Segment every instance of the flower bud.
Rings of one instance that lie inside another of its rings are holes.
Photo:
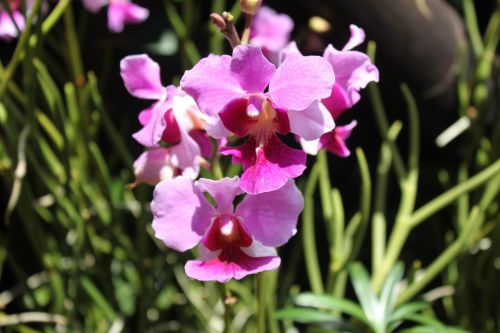
[[[261,5],[262,1],[263,0],[240,0],[240,6],[243,12],[250,15],[254,15],[257,11]]]

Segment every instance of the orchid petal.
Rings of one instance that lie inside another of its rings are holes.
[[[324,57],[330,64],[335,72],[336,78],[336,84],[338,87],[333,90],[332,94],[339,90],[337,89],[341,88],[346,97],[349,102],[347,107],[351,107],[359,101],[360,97],[359,90],[365,88],[369,82],[379,82],[379,73],[377,68],[372,64],[370,59],[366,54],[356,51],[338,51],[333,46],[329,45],[325,51]],[[344,96],[337,98],[340,100],[344,98]],[[341,109],[341,107],[337,107],[337,111]]]
[[[325,59],[317,56],[303,56],[297,53],[291,53],[286,58],[283,63],[276,72],[270,83],[268,95],[271,96],[274,106],[287,110],[303,110],[316,100],[328,97],[335,81],[335,76],[331,67]]]
[[[302,195],[295,185],[294,180],[288,180],[286,184],[276,191],[251,195],[247,195],[237,207],[235,214],[242,217],[241,222],[247,231],[257,240],[265,246],[269,246],[276,247],[285,244],[296,232],[296,227],[299,215],[303,208],[304,202]]]
[[[240,186],[243,191],[250,194],[255,194],[277,190],[286,184],[289,178],[294,178],[300,176],[305,169],[306,154],[302,150],[293,149],[282,143],[280,139],[274,134],[263,147],[258,147],[255,139],[251,138],[244,144],[238,147],[225,147],[220,149],[222,155],[233,155],[233,163],[241,163],[244,169],[240,182]]]
[[[197,186],[200,190],[204,192],[208,192],[214,199],[217,204],[217,210],[219,214],[227,213],[232,214],[233,212],[233,201],[237,195],[243,193],[239,186],[240,181],[239,177],[229,178],[227,177],[216,181],[208,179],[201,179],[197,182]]]
[[[145,99],[158,100],[162,98],[166,92],[166,88],[162,85],[160,77],[160,66],[147,55],[145,54],[140,54],[138,55],[133,55],[123,58],[120,63],[121,76],[124,82],[126,88],[130,94],[138,98]]]
[[[100,9],[108,4],[109,4],[109,0],[83,0],[83,6],[89,11],[93,13],[97,13]]]
[[[346,51],[350,50],[363,43],[365,39],[365,33],[363,29],[355,25],[351,24],[350,27],[350,33],[351,33],[350,37],[348,41],[345,45],[342,50]]]
[[[262,93],[267,86],[276,71],[276,67],[267,60],[262,53],[261,49],[257,47],[249,45],[239,45],[234,48],[232,58],[230,69],[237,79],[241,88],[245,90],[248,93]]]
[[[167,247],[183,252],[194,247],[199,243],[206,231],[215,212],[214,208],[207,201],[200,190],[195,187],[193,181],[184,177],[177,177],[173,179],[160,182],[155,188],[151,205],[151,209],[153,214],[153,222],[152,226],[156,237],[163,241]]]
[[[287,44],[290,38],[290,34],[294,26],[293,20],[287,14],[278,14],[271,8],[264,6],[257,11],[252,26],[252,35],[249,43],[271,52],[277,52]]]
[[[242,251],[238,262],[228,262],[222,261],[217,258],[210,261],[192,260],[188,261],[185,266],[186,275],[193,279],[201,281],[217,281],[221,283],[225,283],[233,279],[239,280],[250,274],[255,274],[263,271],[274,270],[278,268],[281,261],[279,257],[272,256],[270,257],[251,257],[247,255]]]
[[[319,101],[315,101],[303,111],[293,111],[291,110],[287,113],[290,125],[291,132],[307,140],[311,140],[318,139],[321,135],[330,131],[335,127],[335,124],[331,114],[325,106]]]
[[[224,107],[228,102],[236,98],[245,96],[245,92],[241,87],[237,77],[231,71],[231,57],[226,55],[220,56],[212,55],[201,60],[190,70],[185,72],[180,84],[183,90],[195,99],[201,111],[210,116],[217,117],[217,115]]]

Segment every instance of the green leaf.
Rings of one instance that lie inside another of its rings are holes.
[[[357,263],[352,263],[349,267],[349,271],[351,279],[352,284],[359,301],[364,311],[367,318],[370,322],[374,324],[381,319],[377,309],[378,307],[378,302],[371,286],[370,280],[367,272],[361,264],[356,262]]]
[[[331,323],[340,325],[344,323],[342,319],[338,316],[334,316],[317,310],[301,308],[286,308],[276,312],[275,318],[281,320],[286,320],[286,319],[301,323]]]
[[[403,276],[404,270],[404,266],[402,262],[397,262],[394,266],[389,273],[382,288],[379,299],[380,305],[382,307],[387,319],[388,319],[389,315],[393,310],[396,302],[396,298],[394,292],[396,289],[397,285],[401,280]]]
[[[390,318],[390,321],[394,321],[407,319],[409,317],[429,307],[430,305],[429,303],[422,301],[418,301],[420,302],[414,302],[405,304],[398,307],[392,314]]]
[[[295,298],[295,304],[302,306],[312,307],[331,310],[340,311],[344,313],[352,316],[365,323],[369,325],[369,323],[363,311],[360,306],[353,302],[349,300],[345,299],[341,299],[326,295],[317,295],[310,293],[302,293]]]
[[[108,321],[112,322],[116,319],[116,314],[112,307],[103,295],[95,285],[90,279],[86,277],[81,277],[80,282],[84,290],[95,303],[103,312]]]

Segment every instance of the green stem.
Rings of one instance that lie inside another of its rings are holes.
[[[381,265],[385,254],[387,222],[386,221],[385,214],[387,195],[387,189],[389,172],[392,162],[392,156],[390,146],[386,143],[382,143],[380,153],[379,161],[377,169],[377,177],[374,201],[374,212],[372,218],[372,272],[375,272],[377,267]],[[389,129],[389,134],[388,136],[391,141],[395,141],[402,127],[402,123],[399,121],[393,123]]]
[[[456,240],[437,258],[433,262],[425,271],[422,277],[419,278],[400,294],[397,300],[397,305],[402,304],[408,301],[419,292],[443,270],[448,267],[449,263],[453,260],[460,254],[474,230],[481,221],[483,217],[478,206],[475,206],[471,212],[470,216],[467,222],[467,226],[457,240]]]
[[[21,54],[26,47],[30,34],[34,17],[36,15],[39,13],[42,1],[43,0],[36,0],[28,17],[26,21],[25,29],[20,36],[12,57],[10,62],[5,70],[3,79],[0,83],[0,101],[3,96],[10,81],[15,73],[15,71],[21,59]]]
[[[376,269],[373,276],[372,283],[373,288],[375,292],[379,292],[384,282],[387,275],[399,256],[402,248],[411,230],[411,227],[405,219],[398,219],[392,232],[384,259],[380,265]]]
[[[189,37],[188,30],[184,23],[182,18],[179,14],[177,10],[171,0],[166,0],[164,1],[166,12],[167,17],[171,24],[183,47],[187,57],[191,65],[195,65],[201,57],[194,43]]]
[[[484,51],[484,47],[478,25],[476,12],[473,0],[463,0],[462,2],[465,22],[467,30],[475,56],[477,57]]]
[[[78,38],[75,28],[73,12],[71,5],[68,5],[64,14],[65,32],[66,41],[68,45],[69,52],[70,66],[73,73],[75,85],[79,88],[83,86],[85,82],[85,78],[83,66]]]
[[[361,212],[361,223],[355,237],[353,244],[353,248],[350,255],[350,259],[355,259],[358,255],[365,238],[366,230],[367,229],[370,216],[371,204],[372,182],[368,165],[364,152],[361,148],[356,148],[356,155],[358,163],[358,166],[361,178],[361,186],[360,191],[361,195],[359,211]]]
[[[377,84],[372,83],[368,85],[368,91],[374,114],[374,117],[380,134],[384,142],[387,142],[392,152],[395,172],[397,177],[400,182],[406,177],[406,170],[400,153],[394,141],[389,140],[388,134],[389,126],[385,110]],[[370,40],[368,47],[368,54],[374,63],[375,49],[375,43]]]
[[[245,14],[245,24],[243,33],[241,39],[241,44],[248,44],[250,38],[251,30],[251,26],[253,21],[254,15],[252,14]]]
[[[220,297],[222,302],[224,306],[224,324],[223,333],[229,333],[231,332],[230,328],[231,324],[231,308],[230,304],[226,301],[229,292],[227,288],[226,284],[220,284],[219,287]]]
[[[415,211],[409,219],[409,223],[413,226],[417,225],[454,201],[463,194],[472,190],[484,183],[489,181],[489,180],[500,172],[500,158],[497,161],[474,176],[445,192]]]
[[[306,185],[304,196],[304,210],[302,214],[303,242],[303,246],[307,273],[312,291],[317,294],[322,294],[324,290],[321,274],[318,261],[316,243],[314,229],[314,204],[313,195],[318,182],[319,170],[318,164],[315,164],[313,167]]]
[[[265,283],[265,277],[264,273],[259,273],[256,278],[257,282],[257,333],[266,333],[266,304]]]
[[[323,218],[326,223],[328,223],[329,230],[329,240],[332,235],[334,228],[332,224],[333,211],[331,195],[331,183],[329,173],[329,168],[327,154],[326,150],[323,149],[318,153],[317,158],[317,162],[319,170],[319,176],[320,182],[319,182],[321,202],[322,206]]]

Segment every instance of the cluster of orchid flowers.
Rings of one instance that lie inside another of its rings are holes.
[[[352,49],[364,41],[364,30],[351,25],[351,37],[341,51],[329,45],[322,56],[303,56],[289,37],[294,23],[289,17],[262,6],[254,15],[249,43],[234,45],[232,55],[209,55],[184,74],[178,87],[161,84],[160,66],[144,54],[125,57],[120,64],[123,81],[130,95],[155,102],[139,114],[141,129],[132,136],[147,149],[134,163],[135,183],[156,185],[151,205],[155,235],[169,248],[182,252],[198,247],[198,259],[188,261],[185,266],[186,275],[195,280],[224,282],[279,267],[280,261],[275,248],[285,244],[296,232],[297,220],[303,208],[303,197],[293,181],[306,170],[306,153],[314,155],[322,148],[344,158],[350,154],[345,142],[356,125],[355,121],[343,126],[335,126],[335,119],[360,100],[359,91],[372,81],[378,81],[378,71],[367,55]],[[230,155],[233,163],[242,165],[242,176],[215,180],[198,178],[200,167],[210,168],[210,158],[216,154]],[[303,149],[295,149],[283,142],[281,136],[293,134]],[[215,16],[214,20],[222,32],[229,17]],[[244,142],[234,147],[236,140]],[[235,198],[239,203],[234,207]]]
[[[290,17],[260,6],[261,1],[240,0],[242,8],[252,23],[246,39],[237,36],[229,14],[224,16],[213,14],[212,19],[233,45],[232,55],[209,55],[184,74],[178,87],[162,84],[159,65],[145,54],[127,56],[120,63],[121,75],[128,93],[138,98],[153,101],[151,106],[139,113],[138,120],[142,127],[132,138],[146,148],[134,163],[135,185],[145,183],[155,186],[151,207],[155,234],[167,247],[182,252],[198,247],[198,260],[188,261],[185,266],[186,274],[194,280],[223,282],[279,267],[280,261],[275,248],[285,244],[296,232],[297,220],[303,208],[303,197],[293,181],[306,170],[306,154],[314,155],[323,148],[341,157],[349,156],[350,152],[345,142],[356,125],[356,120],[343,126],[334,124],[340,115],[360,100],[359,91],[372,81],[378,81],[378,71],[366,54],[352,50],[364,41],[364,31],[352,24],[350,39],[340,51],[329,44],[322,56],[304,56],[289,38],[294,25]],[[108,28],[114,32],[122,31],[125,23],[140,23],[148,17],[149,12],[127,0],[81,0],[89,11],[96,12],[108,4]],[[215,180],[198,178],[202,167],[209,170],[215,154],[231,156],[233,162],[242,166],[242,176]],[[14,38],[24,26],[24,17],[20,12],[20,0],[10,0],[9,14],[0,7],[0,38]],[[292,148],[281,139],[290,133],[303,149]],[[238,139],[244,143],[235,146]],[[17,24],[10,22],[12,16]]]
[[[107,17],[108,15],[108,27],[111,32],[118,33],[122,32],[125,24],[136,24],[145,21],[149,16],[149,11],[145,8],[139,6],[133,3],[129,0],[82,0],[83,6],[89,11],[93,13],[99,12],[103,7],[108,6]],[[22,10],[22,0],[7,0],[8,8],[4,8],[3,3],[0,3],[0,40],[4,40],[9,41],[19,36],[19,33],[23,31],[25,27],[25,17]],[[34,0],[25,0],[26,12],[30,11],[33,5]],[[46,9],[46,0],[44,6]]]

